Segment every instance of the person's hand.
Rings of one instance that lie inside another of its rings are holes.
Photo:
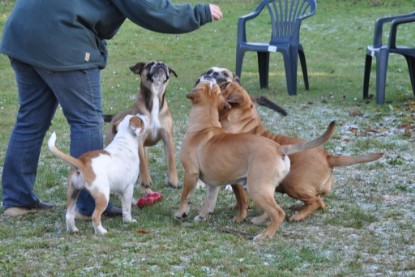
[[[219,6],[213,4],[209,4],[212,17],[212,20],[215,21],[221,20],[223,16],[222,12]]]

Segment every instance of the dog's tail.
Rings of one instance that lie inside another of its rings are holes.
[[[66,154],[61,151],[55,146],[56,138],[56,134],[54,131],[48,141],[48,146],[51,151],[52,152],[57,156],[70,164],[78,169],[82,169],[83,167],[83,163],[79,160],[71,156]]]
[[[288,114],[285,109],[275,103],[264,96],[260,96],[256,97],[251,96],[252,101],[262,106],[266,107],[283,115],[283,116],[287,116]]]
[[[105,123],[108,123],[112,121],[115,116],[116,115],[109,114],[105,114],[102,116]]]
[[[331,168],[336,167],[347,166],[360,163],[365,163],[373,161],[380,159],[383,155],[383,153],[379,152],[380,153],[375,153],[366,155],[356,156],[343,156],[345,155],[337,156],[328,156],[327,160],[329,165]]]
[[[335,126],[335,121],[331,121],[329,125],[324,134],[318,138],[314,140],[308,142],[295,144],[285,145],[281,146],[283,153],[289,155],[289,154],[293,154],[307,149],[314,148],[320,146],[329,140],[332,136],[334,132]]]

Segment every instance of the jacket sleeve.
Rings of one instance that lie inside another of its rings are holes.
[[[212,20],[209,4],[196,4],[194,7],[189,4],[180,4],[176,5],[167,0],[113,0],[112,2],[126,18],[146,29],[161,33],[169,33],[174,34],[185,33],[193,31]]]

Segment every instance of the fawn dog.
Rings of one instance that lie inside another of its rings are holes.
[[[293,207],[297,212],[290,217],[290,221],[301,221],[320,208],[326,207],[321,197],[331,191],[334,182],[333,169],[336,167],[347,166],[359,163],[365,163],[377,160],[383,156],[383,153],[377,153],[359,156],[347,156],[343,155],[337,156],[330,155],[326,149],[322,147],[317,147],[289,155],[291,163],[291,168],[289,174],[285,177],[275,191],[288,194],[291,197],[302,201],[303,205]],[[298,143],[302,143],[306,140],[299,138],[286,136],[272,133],[263,126],[255,104],[252,99],[244,88],[235,82],[230,82],[221,86],[223,96],[232,107],[231,109],[225,109],[220,112],[220,122],[222,127],[228,131],[234,133],[249,133],[268,138],[282,145]],[[241,186],[232,186],[236,195],[238,205],[242,205],[247,208],[247,198]],[[267,219],[265,215],[262,219],[257,218],[257,224],[263,223]]]
[[[164,142],[164,151],[167,164],[167,183],[169,187],[178,188],[178,180],[175,156],[175,146],[173,138],[173,119],[166,100],[166,90],[171,75],[177,76],[175,71],[162,62],[152,61],[148,62],[140,62],[129,68],[135,74],[139,75],[141,79],[140,86],[134,105],[130,108],[120,113],[112,118],[112,124],[106,133],[105,144],[108,144],[112,139],[116,131],[113,124],[128,114],[142,114],[148,116],[150,122],[143,139],[138,148],[140,160],[140,171],[141,191],[145,193],[152,192],[151,187],[152,181],[149,169],[149,158],[148,147],[155,145],[161,140]]]
[[[285,217],[285,213],[276,202],[274,196],[275,189],[288,173],[290,169],[290,163],[288,155],[311,147],[315,147],[324,143],[330,138],[334,131],[334,121],[330,124],[325,134],[316,140],[306,143],[282,146],[269,139],[251,134],[232,134],[223,129],[219,121],[219,111],[231,108],[223,96],[219,87],[213,78],[207,77],[200,81],[186,97],[193,102],[189,116],[189,122],[180,152],[180,159],[184,168],[184,179],[181,197],[181,204],[174,217],[180,220],[188,215],[191,193],[194,189],[199,178],[208,185],[208,193],[201,211],[195,221],[206,220],[215,208],[218,191],[220,187],[230,183],[242,183],[257,206],[264,210],[272,221],[264,231],[254,237],[254,240],[261,240],[272,237],[279,228]],[[233,221],[242,221],[247,215],[246,210],[240,210],[240,214]]]

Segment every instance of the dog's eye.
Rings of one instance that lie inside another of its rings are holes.
[[[224,75],[225,77],[229,77],[228,73],[225,72]]]

